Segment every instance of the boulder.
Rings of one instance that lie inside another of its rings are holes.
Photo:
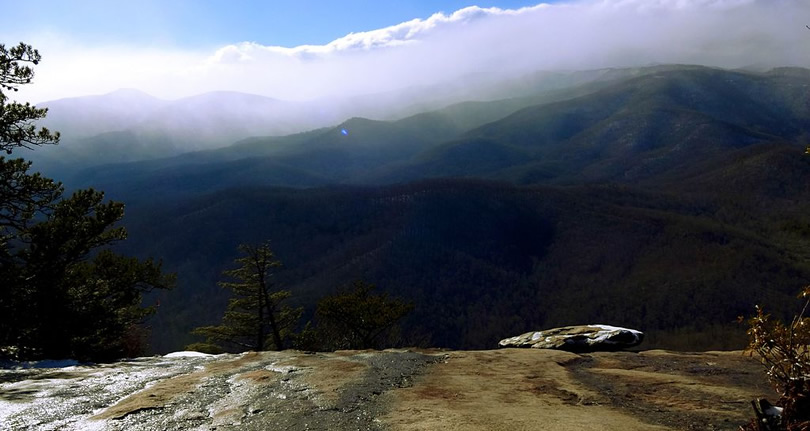
[[[643,342],[644,334],[637,330],[598,324],[593,325],[569,326],[525,333],[521,335],[501,340],[498,346],[503,347],[534,348],[543,349],[554,349],[575,352],[614,351],[635,346]]]

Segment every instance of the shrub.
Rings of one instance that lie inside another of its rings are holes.
[[[757,353],[766,369],[768,377],[779,395],[776,405],[782,408],[781,416],[767,418],[763,413],[765,403],[761,401],[754,405],[758,417],[742,429],[766,431],[778,430],[793,431],[810,431],[810,317],[805,317],[810,301],[810,286],[806,286],[798,297],[806,300],[800,313],[794,317],[789,325],[784,324],[781,320],[773,318],[757,306],[757,314],[749,320],[750,328],[748,332],[750,339],[748,350],[751,354]]]

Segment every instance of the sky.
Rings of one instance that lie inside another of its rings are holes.
[[[18,34],[24,36],[50,33],[65,35],[80,43],[93,43],[99,40],[145,46],[169,46],[183,48],[203,48],[243,41],[250,41],[266,45],[292,47],[300,45],[325,44],[352,32],[368,31],[393,25],[416,18],[427,18],[437,12],[449,13],[477,3],[466,0],[401,0],[389,2],[366,0],[321,1],[315,0],[264,1],[258,0],[143,0],[126,2],[113,0],[27,0],[2,9],[6,12],[0,18],[0,27],[4,28],[3,34]],[[482,7],[517,8],[537,4],[529,0],[477,2]]]
[[[43,56],[33,84],[21,88],[16,98],[34,102],[110,92],[120,88],[136,88],[161,98],[174,99],[212,91],[238,91],[289,100],[299,100],[376,93],[449,82],[471,75],[518,76],[540,70],[564,70],[640,66],[665,63],[686,63],[725,67],[810,66],[810,0],[594,0],[526,1],[401,0],[394,2],[355,0],[335,1],[159,0],[119,1],[105,0],[27,0],[23,2],[0,0],[0,42],[9,45],[22,41],[34,45]]]

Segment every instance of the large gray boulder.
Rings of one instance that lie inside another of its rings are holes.
[[[644,334],[636,330],[600,324],[569,326],[525,333],[521,335],[501,340],[498,346],[503,347],[534,348],[543,349],[554,349],[575,352],[614,351],[635,346],[643,342]]]

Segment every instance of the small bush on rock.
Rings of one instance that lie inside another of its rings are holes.
[[[741,429],[745,431],[810,431],[810,317],[804,317],[810,303],[810,286],[806,286],[798,297],[805,299],[805,304],[800,313],[793,318],[789,326],[765,313],[758,305],[756,315],[749,320],[750,328],[748,332],[750,339],[748,350],[751,354],[757,353],[766,369],[768,377],[779,395],[775,408],[770,406],[768,402],[760,399],[754,405],[757,418]]]

